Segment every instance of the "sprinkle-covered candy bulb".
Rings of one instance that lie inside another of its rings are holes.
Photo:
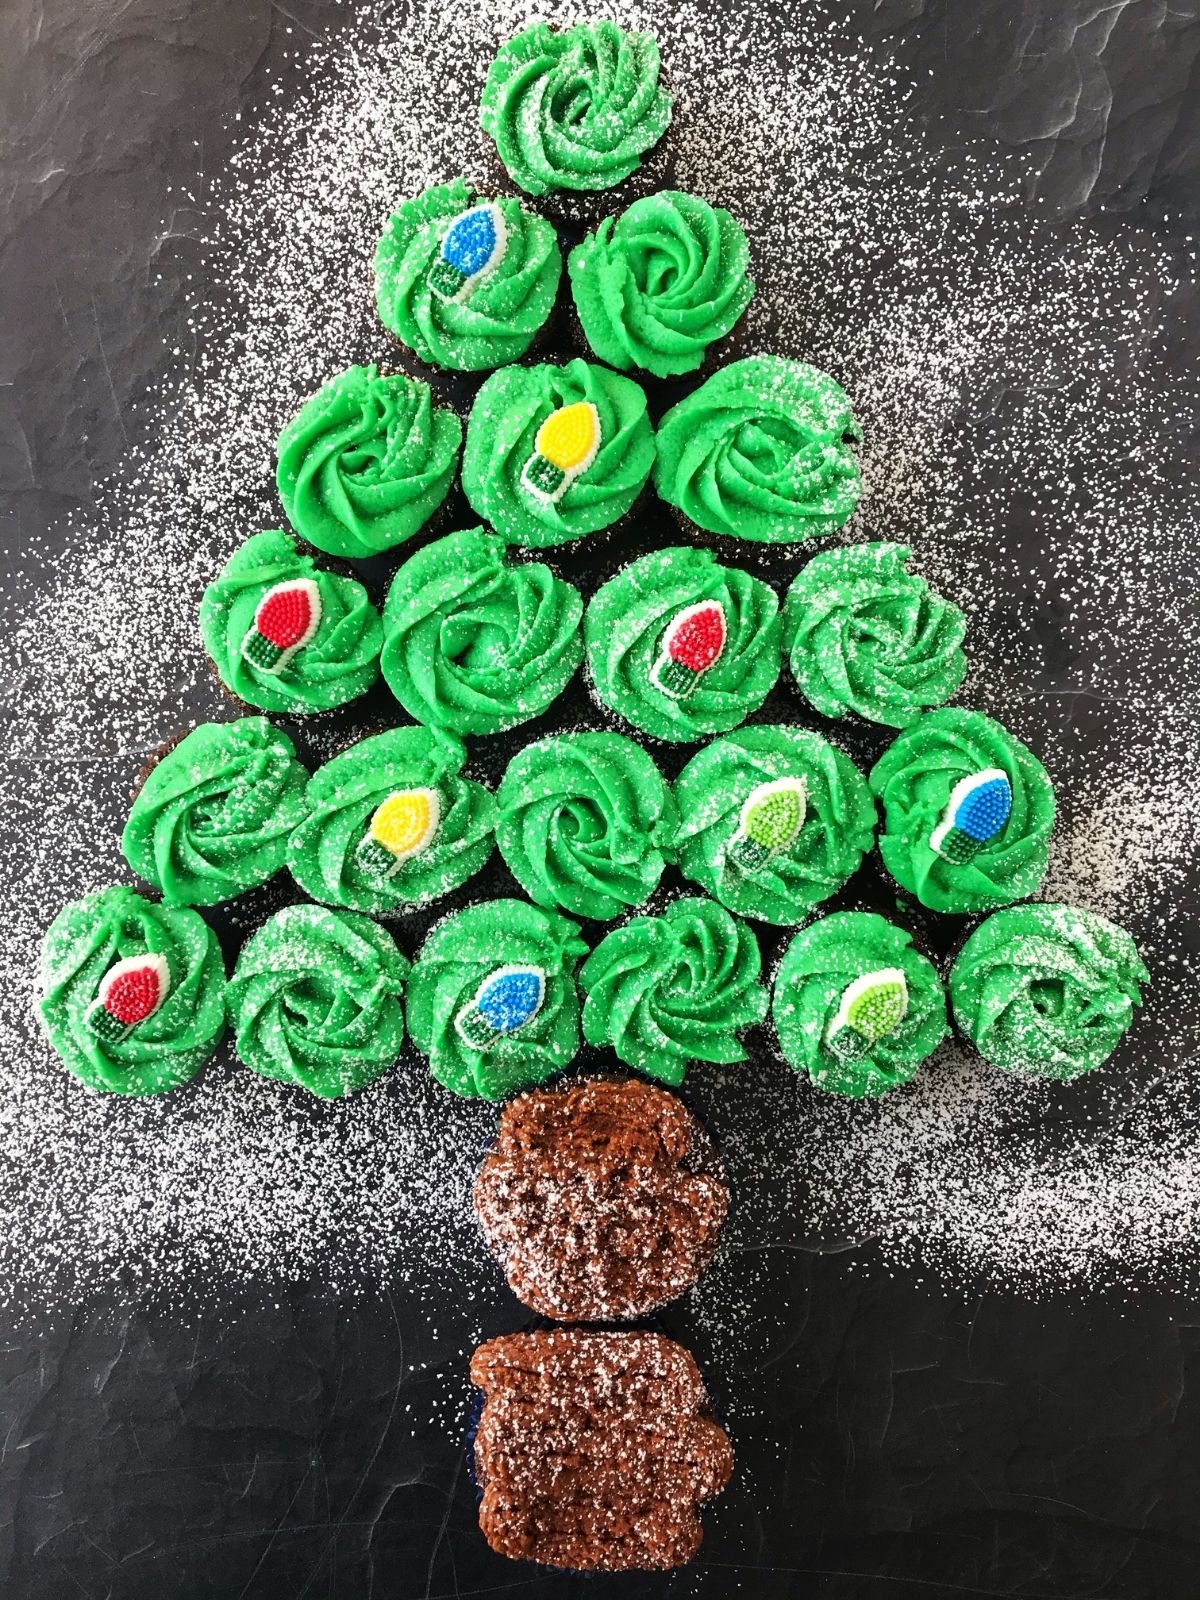
[[[429,285],[432,292],[445,302],[454,303],[467,299],[478,283],[499,265],[506,251],[507,232],[501,208],[493,202],[476,205],[452,220],[442,240],[439,256],[429,273]]]
[[[998,768],[989,768],[960,780],[953,788],[941,821],[930,837],[930,848],[955,865],[968,862],[1001,832],[1008,820],[1012,807],[1012,790],[1008,775]]]
[[[751,791],[742,806],[738,828],[729,845],[726,859],[740,871],[750,873],[757,871],[773,856],[790,847],[800,832],[806,813],[806,786],[803,777],[786,777],[761,784]]]
[[[125,1038],[129,1032],[157,1012],[166,998],[170,988],[170,975],[167,961],[161,954],[149,953],[120,960],[108,969],[100,983],[97,996],[87,1010],[85,1021],[90,1032],[108,1044],[114,1044]]]
[[[578,401],[558,408],[542,422],[535,437],[534,452],[522,470],[522,483],[529,492],[542,501],[555,502],[564,494],[574,480],[586,471],[595,459],[601,442],[601,427],[597,407],[591,401]]]
[[[455,1026],[462,1038],[474,1049],[487,1050],[499,1039],[515,1032],[532,1020],[541,1008],[545,994],[545,974],[537,966],[509,965],[498,968],[479,985],[472,1003],[464,1008],[455,1019]]]
[[[727,637],[727,623],[723,606],[718,601],[704,601],[685,608],[674,617],[663,633],[658,657],[651,673],[652,682],[665,694],[675,700],[684,699],[694,691],[704,674],[718,662],[725,648]]]
[[[242,653],[246,660],[263,672],[275,674],[282,671],[293,656],[314,637],[321,620],[321,598],[317,583],[310,579],[295,579],[275,585],[265,593],[256,608],[253,627],[246,633],[242,643]]]
[[[357,852],[359,864],[373,877],[383,880],[391,877],[403,863],[427,848],[436,836],[440,820],[440,799],[435,789],[423,787],[391,793],[374,811]]]
[[[862,1059],[878,1041],[888,1036],[903,1022],[908,1010],[908,991],[904,973],[899,968],[883,968],[863,975],[847,986],[835,1017],[831,1021],[825,1041],[826,1046],[839,1061],[848,1062]]]

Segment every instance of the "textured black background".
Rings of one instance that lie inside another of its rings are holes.
[[[867,1246],[850,1257],[779,1251],[771,1271],[803,1311],[739,1377],[758,1414],[738,1424],[739,1476],[709,1515],[702,1564],[669,1580],[589,1580],[593,1595],[997,1596],[1184,1599],[1200,1588],[1200,1416],[1195,1315],[1178,1301],[1025,1304],[993,1292],[959,1299],[888,1274]],[[426,1422],[462,1361],[459,1309],[432,1318],[411,1297],[338,1307],[315,1286],[262,1308],[233,1302],[187,1321],[147,1309],[88,1313],[0,1337],[0,1592],[9,1600],[82,1596],[215,1600],[577,1593],[584,1580],[539,1575],[491,1557],[474,1529],[474,1499],[449,1429]],[[185,277],[201,260],[196,217],[170,200],[168,186],[218,175],[233,136],[233,113],[250,107],[297,39],[352,24],[352,8],[275,0],[6,0],[0,14],[0,100],[5,136],[0,229],[0,479],[8,604],[19,604],[55,554],[51,529],[119,464],[140,423],[132,408],[182,324]],[[853,7],[865,35],[887,40],[919,83],[918,116],[944,116],[951,137],[977,135],[1033,151],[1030,199],[1072,212],[1136,208],[1135,226],[1166,232],[1200,208],[1200,38],[1191,6],[1070,0],[882,0]],[[521,1325],[526,1316],[512,1303],[490,1331]]]

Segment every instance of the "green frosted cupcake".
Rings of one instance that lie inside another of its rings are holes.
[[[388,220],[374,257],[376,302],[381,320],[393,335],[427,365],[444,370],[475,373],[518,360],[530,349],[554,309],[563,262],[554,228],[546,220],[525,210],[515,198],[481,196],[460,177],[404,202]]]
[[[658,429],[655,484],[659,494],[696,528],[737,538],[772,543],[804,540],[833,533],[851,517],[861,493],[861,476],[852,448],[862,437],[845,392],[831,377],[803,363],[760,354],[723,367],[664,416]]]
[[[454,482],[462,436],[462,422],[449,408],[434,405],[428,385],[401,375],[383,375],[373,366],[353,366],[324,385],[285,427],[278,440],[277,487],[289,521],[298,534],[318,549],[339,557],[364,558],[379,555],[417,534],[442,506]]]
[[[807,1074],[820,1089],[854,1098],[876,1097],[908,1081],[947,1034],[945,993],[934,965],[914,948],[909,933],[873,913],[844,912],[823,917],[797,933],[787,947],[774,982],[773,1018],[784,1057],[795,1071]]]
[[[782,624],[776,595],[769,586],[738,568],[721,566],[709,550],[672,546],[638,558],[597,591],[588,607],[583,628],[588,666],[598,700],[643,732],[671,741],[691,741],[735,727],[763,703],[780,674]]]
[[[818,712],[835,719],[850,711],[868,720],[898,728],[908,726],[926,708],[942,704],[962,685],[967,665],[961,647],[967,622],[959,609],[930,590],[925,580],[906,570],[907,546],[877,542],[829,550],[811,559],[793,582],[784,604],[784,647],[799,689]]]
[[[1105,1063],[1130,1026],[1149,975],[1129,934],[1101,915],[1060,904],[1029,904],[990,915],[966,940],[950,972],[950,995],[956,1025],[987,1060],[1003,1070],[1031,1079],[1070,1080]]]
[[[814,907],[833,895],[857,869],[872,843],[877,814],[865,781],[849,758],[814,732],[786,726],[760,724],[715,740],[690,760],[673,789],[680,820],[674,850],[682,872],[734,912],[786,927],[801,922]]]
[[[433,1076],[460,1096],[498,1100],[523,1087],[543,1080],[570,1064],[579,1047],[579,1009],[574,972],[586,949],[575,922],[517,900],[501,899],[477,904],[450,916],[431,931],[415,962],[408,988],[409,1027],[415,1044],[428,1058]]]
[[[661,139],[671,120],[672,100],[660,80],[659,46],[650,34],[628,33],[610,20],[580,23],[560,32],[539,21],[505,43],[490,67],[481,101],[481,128],[495,141],[499,158],[515,183],[529,194],[548,195],[562,190],[588,192],[610,189],[635,173],[644,154]]]
[[[496,803],[487,788],[461,775],[467,754],[460,740],[443,730],[401,726],[358,742],[317,769],[304,794],[305,815],[290,839],[287,864],[301,889],[318,901],[382,916],[429,903],[463,884],[482,868],[492,853]]]
[[[583,605],[578,591],[539,562],[508,563],[503,539],[479,527],[450,535],[418,551],[397,571],[384,608],[383,675],[396,698],[417,721],[462,735],[484,735],[502,731],[542,714],[562,691],[580,664],[583,651],[580,629]]]
[[[674,832],[674,804],[665,781],[647,753],[623,735],[606,732],[578,732],[548,737],[526,747],[511,760],[498,791],[497,843],[511,871],[536,904],[591,918],[606,920],[646,900],[657,886],[665,864],[663,849]]]
[[[493,374],[480,388],[469,417],[462,470],[463,489],[473,509],[511,543],[535,547],[557,545],[615,525],[629,511],[647,483],[654,461],[655,445],[643,390],[632,380],[578,358],[565,363],[508,368]]]
[[[588,1044],[611,1047],[622,1062],[672,1086],[680,1084],[691,1061],[733,1064],[746,1059],[739,1032],[764,1019],[768,997],[762,984],[759,946],[752,930],[710,899],[686,896],[673,902],[663,915],[635,917],[606,936],[587,959],[579,976],[584,993],[583,1032]]]
[[[644,370],[661,379],[693,372],[701,366],[710,347],[729,333],[751,300],[755,288],[748,275],[749,251],[744,231],[730,213],[686,192],[665,191],[639,199],[618,217],[606,219],[571,252],[568,262],[573,300],[588,344],[599,358],[621,371]]]
[[[959,914],[984,911],[1033,895],[1044,876],[1055,812],[1054,793],[1047,773],[1031,751],[994,720],[978,712],[947,708],[923,714],[899,735],[870,773],[871,791],[881,803],[884,823],[878,844],[884,864],[898,884],[932,911]]]
[[[385,1072],[398,1056],[405,1034],[400,996],[409,965],[389,934],[366,916],[307,904],[286,907],[262,925],[241,950],[226,996],[239,1059],[261,1075],[301,1087],[322,1098],[335,1098],[358,1091]]]
[[[201,598],[199,620],[203,643],[225,687],[243,703],[268,711],[304,714],[329,710],[362,696],[378,680],[382,630],[380,619],[360,582],[317,569],[310,556],[300,554],[292,537],[280,529],[253,534],[234,554]]]
[[[120,842],[126,861],[171,904],[209,905],[229,900],[268,881],[283,867],[289,834],[304,814],[304,791],[309,775],[297,759],[293,742],[262,717],[249,717],[228,723],[203,724],[190,732],[154,765],[136,796]]]
[[[47,931],[41,953],[39,1013],[46,1035],[70,1072],[91,1089],[133,1096],[166,1092],[187,1083],[215,1051],[225,1027],[225,967],[216,937],[197,911],[151,903],[124,886],[111,886],[63,907]]]

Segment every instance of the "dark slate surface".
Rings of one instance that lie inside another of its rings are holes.
[[[930,1597],[962,1595],[1180,1600],[1197,1592],[1200,1413],[1193,1371],[1196,1319],[1180,1301],[1027,1303],[992,1292],[958,1299],[884,1271],[868,1246],[849,1257],[779,1251],[774,1276],[801,1311],[770,1346],[750,1351],[742,1381],[758,1419],[738,1426],[738,1480],[709,1517],[703,1565],[671,1579],[591,1580],[591,1595]],[[463,1309],[448,1302],[433,1323],[413,1298],[341,1307],[314,1286],[263,1309],[229,1300],[209,1315],[102,1306],[0,1336],[0,1593],[12,1600],[231,1600],[580,1593],[583,1581],[520,1570],[490,1555],[474,1530],[474,1501],[459,1448],[432,1415],[462,1359]],[[118,465],[139,424],[133,408],[183,317],[182,284],[200,257],[195,216],[168,199],[168,185],[220,172],[238,107],[248,107],[289,43],[347,20],[346,9],[293,0],[8,0],[0,17],[0,107],[6,122],[0,245],[0,488],[7,605],[19,605],[41,576],[30,545]],[[888,37],[921,85],[917,114],[1034,153],[1029,196],[1073,212],[1143,205],[1138,224],[1154,228],[1165,211],[1200,210],[1200,104],[1194,7],[1146,1],[1102,7],[1089,0],[862,0],[863,33]],[[491,1332],[526,1320],[513,1303]]]

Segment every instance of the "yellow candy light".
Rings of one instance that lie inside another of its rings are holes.
[[[535,437],[535,452],[526,462],[522,472],[522,480],[526,488],[537,497],[550,502],[556,501],[577,477],[592,464],[602,440],[598,411],[592,402],[580,401],[561,407],[544,420]]]
[[[393,792],[375,809],[358,851],[359,864],[373,876],[388,878],[406,861],[426,848],[436,833],[440,818],[440,804],[437,791],[427,788]]]

